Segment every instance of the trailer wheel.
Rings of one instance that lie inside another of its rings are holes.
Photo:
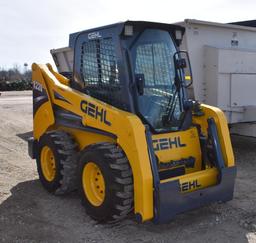
[[[37,167],[40,181],[44,187],[48,192],[53,193],[58,195],[67,193],[77,189],[77,165],[76,156],[77,152],[76,150],[77,146],[73,138],[67,133],[63,131],[52,131],[46,133],[40,138],[38,146]]]
[[[88,215],[100,222],[113,222],[118,221],[127,216],[127,214],[133,209],[133,181],[132,172],[127,158],[122,149],[117,146],[119,145],[108,143],[98,143],[90,146],[83,151],[79,160],[80,182],[80,191],[82,199],[82,203],[84,206]]]

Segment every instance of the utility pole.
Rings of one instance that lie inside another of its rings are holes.
[[[24,75],[26,81],[27,79],[27,74],[28,64],[26,63],[24,63]]]

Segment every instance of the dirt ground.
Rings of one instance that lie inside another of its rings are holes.
[[[167,225],[155,225],[150,222],[138,225],[131,216],[127,219],[115,225],[101,225],[97,224],[87,216],[76,193],[63,197],[52,196],[43,189],[39,182],[34,161],[30,159],[27,153],[27,145],[25,141],[28,132],[32,130],[32,119],[31,92],[7,92],[0,95],[0,242],[189,242],[193,243],[204,242],[256,242],[256,139],[237,136],[232,136],[232,140],[238,171],[233,201],[223,204],[214,204],[180,215]]]

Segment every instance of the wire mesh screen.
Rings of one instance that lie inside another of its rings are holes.
[[[175,47],[167,44],[170,42],[163,42],[159,41],[150,43],[146,40],[139,44],[136,48],[136,54],[135,73],[144,75],[145,82],[144,95],[139,97],[139,107],[140,111],[143,115],[150,123],[154,128],[160,129],[164,127],[164,121],[163,116],[166,116],[168,114],[171,107],[172,106],[174,110],[174,119],[178,119],[180,114],[180,106],[179,106],[177,93],[175,92],[176,88],[174,84],[175,75],[175,71],[172,56],[175,51]]]
[[[148,96],[157,103],[164,108],[168,105],[170,97],[174,92],[174,77],[175,77],[172,58],[170,49],[166,43],[162,42],[158,42],[156,43],[142,44],[137,47],[136,54],[136,65],[135,72],[144,74],[145,81],[145,85],[144,94]]]
[[[94,97],[113,105],[120,102],[115,96],[120,90],[120,83],[116,57],[114,48],[112,38],[107,38],[103,39],[91,40],[82,45],[81,73],[85,84],[85,89],[87,93]]]
[[[168,46],[164,43],[156,43],[152,44],[145,44],[138,46],[137,51],[136,68],[135,73],[143,73],[145,78],[145,83],[147,87],[152,86],[156,87],[158,85],[166,85],[170,86],[170,84],[174,79],[174,75],[172,67],[172,60]]]

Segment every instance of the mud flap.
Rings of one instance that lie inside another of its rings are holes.
[[[35,137],[29,137],[27,143],[28,141],[28,153],[31,158],[34,159],[37,157],[37,153],[38,149],[37,150],[38,145],[37,147],[37,141],[33,138]]]

